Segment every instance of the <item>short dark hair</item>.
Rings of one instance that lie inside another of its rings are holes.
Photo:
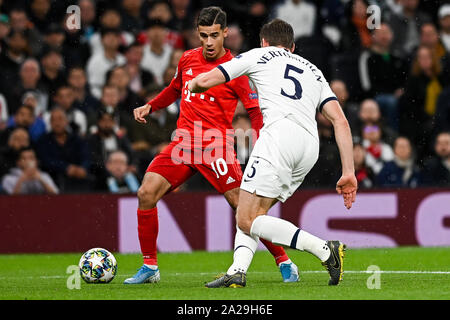
[[[289,49],[293,47],[294,41],[294,34],[292,26],[288,23],[280,19],[275,19],[267,23],[261,28],[260,35],[260,40],[264,39],[266,41],[272,46],[277,46],[279,45]]]
[[[219,24],[222,30],[226,28],[227,26],[227,17],[226,12],[221,9],[220,7],[215,6],[211,6],[209,7],[203,8],[200,12],[197,19],[197,27],[200,26],[211,26],[215,24]]]
[[[26,109],[34,116],[34,107],[28,104],[22,104],[17,108],[16,113],[21,109],[23,108]]]
[[[118,28],[112,28],[104,27],[100,29],[100,33],[101,37],[102,38],[108,34],[112,34],[111,33],[117,36],[120,36],[121,32],[122,31]]]
[[[34,153],[36,158],[37,158],[36,151],[32,146],[27,146],[19,149],[16,154],[16,159],[15,157],[16,163],[20,158],[22,154],[22,153],[27,152],[32,152]]]

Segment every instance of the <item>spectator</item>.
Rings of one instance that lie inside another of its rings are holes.
[[[394,129],[398,129],[398,98],[402,95],[406,77],[406,66],[404,61],[391,53],[392,36],[392,32],[388,24],[381,24],[379,29],[374,30],[372,36],[372,44],[369,50],[365,51],[361,54],[359,64],[360,68],[359,70],[362,88],[364,89],[369,97],[374,97],[381,109],[382,114],[387,120],[389,125]]]
[[[37,103],[35,110],[35,115],[40,116],[47,110],[48,104],[48,96],[47,91],[43,84],[40,82],[41,72],[38,61],[33,58],[27,58],[20,67],[19,76],[19,81],[9,90],[7,95],[8,99],[8,104],[11,113],[14,113],[21,104],[25,93],[31,91],[36,95]]]
[[[161,20],[164,24],[168,25],[169,24],[173,17],[169,3],[165,0],[154,0],[148,4],[149,6],[147,9],[147,18],[151,20]]]
[[[108,29],[112,29],[117,30],[120,35],[119,40],[119,45],[126,47],[135,41],[134,35],[126,31],[121,30],[121,15],[116,9],[112,8],[107,8],[100,16],[99,20],[100,22],[100,31],[94,32],[89,38],[89,43],[91,51],[93,56],[104,52],[104,47],[102,43],[102,34],[101,30]]]
[[[65,31],[64,31],[63,27],[56,23],[52,23],[47,26],[43,32],[44,38],[44,45],[47,47],[54,49],[63,53],[63,54],[64,59],[66,55],[64,51],[64,44],[66,37]]]
[[[282,19],[292,25],[294,32],[294,38],[296,39],[300,37],[312,37],[315,30],[317,13],[317,9],[314,3],[311,3],[304,0],[285,0],[279,5],[275,7],[273,15],[276,18]]]
[[[108,157],[106,164],[106,168],[109,175],[107,179],[107,183],[108,189],[111,193],[136,193],[139,187],[139,183],[134,173],[129,170],[128,163],[128,159],[126,153],[118,150],[111,153]]]
[[[115,86],[118,90],[119,94],[119,98],[118,111],[121,115],[121,118],[131,118],[133,114],[133,110],[138,107],[144,104],[144,101],[135,93],[130,89],[130,77],[127,70],[126,66],[118,66],[108,72],[107,76],[107,84],[111,86]]]
[[[428,144],[430,140],[433,129],[433,117],[436,110],[437,100],[442,90],[442,78],[440,61],[435,59],[430,49],[426,47],[419,47],[412,69],[412,73],[407,82],[404,94],[399,102],[400,114],[400,133],[410,138],[413,143],[417,148],[417,155],[419,160],[423,159],[432,150],[428,150]]]
[[[125,67],[128,74],[130,78],[130,82],[129,86],[132,91],[142,97],[145,93],[143,92],[145,87],[151,84],[155,81],[153,74],[141,68],[141,63],[143,56],[143,46],[139,42],[135,42],[127,48],[125,55],[127,61]]]
[[[169,26],[173,18],[173,14],[170,7],[168,2],[165,0],[154,0],[149,4],[149,8],[147,10],[147,18],[150,20],[160,20],[167,26]],[[185,30],[187,28],[183,28],[183,30],[179,30],[169,29],[167,35],[166,42],[173,47],[179,49],[184,49],[184,41],[182,36],[180,32]]]
[[[1,80],[4,88],[8,88],[12,87],[14,83],[17,83],[19,79],[19,70],[21,65],[25,60],[29,53],[27,39],[23,31],[19,31],[11,30],[6,39],[6,42],[8,46],[6,50],[1,52],[0,59],[0,64],[2,67],[2,78]]]
[[[361,137],[362,130],[365,125],[370,125],[375,124],[381,128],[382,136],[383,141],[384,141],[390,145],[392,145],[397,136],[397,132],[384,123],[384,119],[382,118],[378,103],[372,99],[366,99],[361,102],[358,117],[357,125],[352,129],[353,135],[356,139]]]
[[[371,169],[367,167],[365,162],[366,156],[366,151],[363,146],[359,143],[355,143],[353,149],[353,154],[355,170],[355,175],[357,179],[359,188],[366,189],[372,188],[374,185],[375,178],[373,173]]]
[[[102,29],[102,42],[104,50],[100,53],[97,53],[90,58],[87,64],[87,72],[88,82],[90,86],[92,95],[98,99],[101,97],[102,88],[106,82],[106,76],[107,72],[116,66],[120,66],[126,63],[125,57],[118,51],[120,43],[120,31],[117,29]]]
[[[399,137],[395,140],[394,147],[394,158],[392,161],[386,162],[377,177],[377,185],[384,187],[403,187],[416,188],[420,183],[420,171],[415,165],[411,143],[407,137]]]
[[[244,41],[245,40],[241,30],[238,25],[234,24],[235,25],[229,25],[228,28],[228,32],[224,42],[224,46],[230,50],[233,56],[235,56],[239,54],[240,53],[247,51],[248,48],[245,46]],[[172,65],[174,65],[173,62]]]
[[[56,89],[65,84],[66,80],[64,70],[63,57],[60,51],[55,49],[50,48],[46,48],[43,53],[40,60],[42,65],[41,84],[46,90],[50,98],[56,94]]]
[[[127,132],[128,137],[132,144],[132,148],[134,151],[138,160],[138,164],[139,172],[145,172],[149,162],[171,142],[173,134],[176,128],[177,114],[171,110],[177,109],[176,103],[168,107],[151,113],[147,118],[148,123],[144,124],[133,121],[129,124]],[[153,86],[148,89],[145,101],[149,101],[157,95],[163,89],[158,86]]]
[[[137,34],[142,28],[142,20],[141,16],[142,0],[121,0],[121,8],[124,10],[121,10],[122,14],[122,19],[121,29],[125,30],[133,34]]]
[[[25,10],[19,6],[12,8],[9,13],[11,30],[23,33],[26,37],[27,45],[28,43],[29,54],[35,57],[41,53],[43,42],[42,36],[39,31],[35,28],[29,19],[27,14]]]
[[[97,128],[96,132],[90,135],[87,140],[91,156],[91,165],[90,170],[92,174],[96,176],[97,180],[97,185],[96,189],[101,190],[106,186],[106,181],[107,173],[105,167],[106,162],[109,154],[115,151],[122,150],[126,153],[128,159],[132,159],[133,157],[130,143],[127,138],[123,136],[121,137],[116,134],[115,131],[116,124],[115,119],[114,110],[110,109],[99,109],[97,120]]]
[[[108,110],[109,113],[114,114],[115,118],[115,131],[117,135],[122,136],[126,134],[128,129],[127,125],[131,116],[120,111],[118,106],[120,101],[120,97],[118,88],[114,86],[110,85],[104,85],[102,92],[102,97],[100,101],[100,105],[98,110]],[[97,120],[98,112],[90,115],[89,121],[90,131],[91,133],[96,132],[97,129],[96,124]]]
[[[97,112],[98,106],[99,108],[100,101],[91,94],[87,83],[87,79],[85,71],[82,67],[74,67],[69,70],[67,79],[68,83],[72,89],[75,99],[75,104],[77,108],[84,112],[87,116],[88,114]]]
[[[183,31],[183,36],[185,40],[186,44],[185,45],[185,49],[188,50],[202,46],[201,45],[201,44],[196,28],[191,28]]]
[[[73,192],[88,192],[91,188],[92,180],[88,175],[90,161],[88,147],[85,141],[77,135],[70,132],[68,120],[65,111],[60,108],[54,108],[51,112],[50,119],[51,131],[43,136],[37,143],[37,153],[42,165],[43,169],[47,171],[57,183],[63,193]]]
[[[334,80],[330,82],[330,86],[332,90],[335,94],[344,112],[349,123],[351,129],[353,130],[357,127],[359,107],[357,103],[352,102],[348,101],[349,95],[346,84],[341,80]]]
[[[68,85],[63,85],[57,89],[55,96],[53,98],[54,103],[53,108],[59,108],[65,111],[71,130],[74,133],[82,136],[86,135],[87,129],[87,119],[85,114],[80,110],[75,107],[75,96],[72,87]],[[50,131],[51,127],[50,121],[51,112],[46,112],[43,117],[47,127],[47,131]]]
[[[189,27],[193,25],[194,14],[191,9],[191,0],[169,0],[172,11],[172,20],[170,21],[168,26],[173,30],[180,31],[184,30]]]
[[[15,164],[18,154],[19,150],[23,148],[30,147],[30,138],[28,132],[24,128],[18,127],[11,131],[6,144],[0,146],[0,177],[7,173]]]
[[[446,50],[442,42],[441,43],[438,31],[433,23],[424,23],[421,28],[420,39],[420,45],[429,48],[432,52],[435,60],[440,60],[446,55]]]
[[[55,184],[49,174],[40,170],[38,164],[35,152],[32,148],[24,148],[19,151],[15,168],[12,168],[8,174],[3,177],[2,184],[3,189],[8,194],[14,195],[21,194],[55,194],[59,193],[58,187]]]
[[[450,53],[450,4],[445,4],[440,7],[438,14],[440,29],[440,38],[445,48],[447,53]]]
[[[8,126],[6,134],[8,134],[8,131],[11,132],[17,127],[21,127],[27,130],[29,134],[32,141],[35,142],[45,133],[45,123],[40,117],[36,117],[34,109],[32,106],[25,104],[18,108],[16,112],[8,121]]]
[[[239,19],[239,23],[243,31],[244,36],[247,40],[249,48],[255,48],[260,46],[260,40],[258,36],[260,30],[264,23],[266,23],[269,17],[270,10],[269,6],[271,3],[271,1],[263,0],[251,0],[243,6],[240,4],[243,2],[239,2],[240,9],[236,11],[236,17],[245,17],[245,19]]]
[[[362,135],[363,139],[362,144],[366,151],[366,157],[365,161],[367,166],[372,170],[375,175],[379,174],[385,163],[394,159],[394,154],[392,148],[386,143],[381,139],[381,130],[379,126],[366,124],[363,128],[363,132]]]
[[[347,3],[345,10],[345,19],[342,20],[340,27],[342,31],[341,48],[344,51],[348,52],[365,48],[370,48],[372,40],[370,32],[367,26],[368,15],[367,10],[369,3],[367,0],[352,0]]]
[[[167,34],[167,29],[163,22],[159,20],[152,20],[147,23],[146,31],[148,43],[144,47],[143,57],[141,63],[141,67],[145,70],[153,74],[157,83],[161,86],[163,83],[163,74],[170,62],[170,59],[173,49],[168,43],[165,43],[165,39]]]
[[[34,26],[41,34],[45,33],[45,32],[50,20],[51,21],[55,19],[50,13],[51,5],[51,0],[31,0],[29,8],[29,15],[30,19]]]
[[[96,2],[93,0],[79,0],[78,5],[80,8],[80,18],[82,30],[82,34],[83,42],[89,42],[90,38],[91,38],[95,31],[96,25],[96,17],[97,13]]]
[[[388,21],[388,23],[393,31],[394,36],[393,47],[393,53],[401,57],[408,57],[419,44],[420,40],[420,29],[423,24],[432,20],[426,13],[424,13],[418,10],[419,0],[400,0],[399,3],[403,9],[400,13],[391,15]]]
[[[443,187],[450,187],[450,133],[448,130],[437,135],[434,145],[434,152],[435,154],[425,161],[423,168],[423,180],[424,184],[428,186]]]

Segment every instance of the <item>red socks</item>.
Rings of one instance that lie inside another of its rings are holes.
[[[138,233],[141,250],[143,256],[144,264],[151,265],[157,265],[157,239],[159,226],[158,224],[158,220],[157,207],[151,209],[145,210],[137,209],[138,225]]]
[[[260,238],[261,241],[266,247],[269,251],[274,257],[277,265],[278,265],[283,262],[288,260],[289,258],[284,249],[282,246],[276,245],[271,242],[264,239]]]

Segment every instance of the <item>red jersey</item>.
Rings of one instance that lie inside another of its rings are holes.
[[[229,134],[232,129],[232,121],[239,98],[249,114],[253,129],[258,132],[262,125],[262,115],[259,108],[257,94],[249,87],[249,80],[245,75],[224,84],[212,88],[203,93],[191,93],[187,88],[188,82],[200,74],[211,70],[215,67],[234,58],[227,48],[225,55],[214,61],[209,61],[204,58],[201,47],[185,51],[179,62],[176,74],[169,86],[164,89],[160,94],[148,103],[152,105],[152,112],[166,107],[175,101],[181,96],[180,111],[179,118],[177,122],[177,133],[175,139],[180,139],[182,132],[189,132],[191,139],[189,146],[197,146],[201,147],[212,146],[212,141],[208,139],[208,135],[204,135],[206,130],[214,129],[220,131],[225,140],[219,141],[214,141],[214,145],[223,145],[227,142],[233,144],[235,140]],[[183,145],[187,145],[185,140],[183,137]]]

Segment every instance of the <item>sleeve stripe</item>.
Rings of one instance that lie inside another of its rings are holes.
[[[330,101],[335,100],[337,101],[338,99],[335,97],[330,97],[326,99],[322,101],[322,102],[319,106],[319,112],[322,112],[323,107],[326,103]]]
[[[225,70],[221,65],[218,65],[217,67],[223,74],[227,83],[228,82],[230,81],[230,78],[228,74]]]

